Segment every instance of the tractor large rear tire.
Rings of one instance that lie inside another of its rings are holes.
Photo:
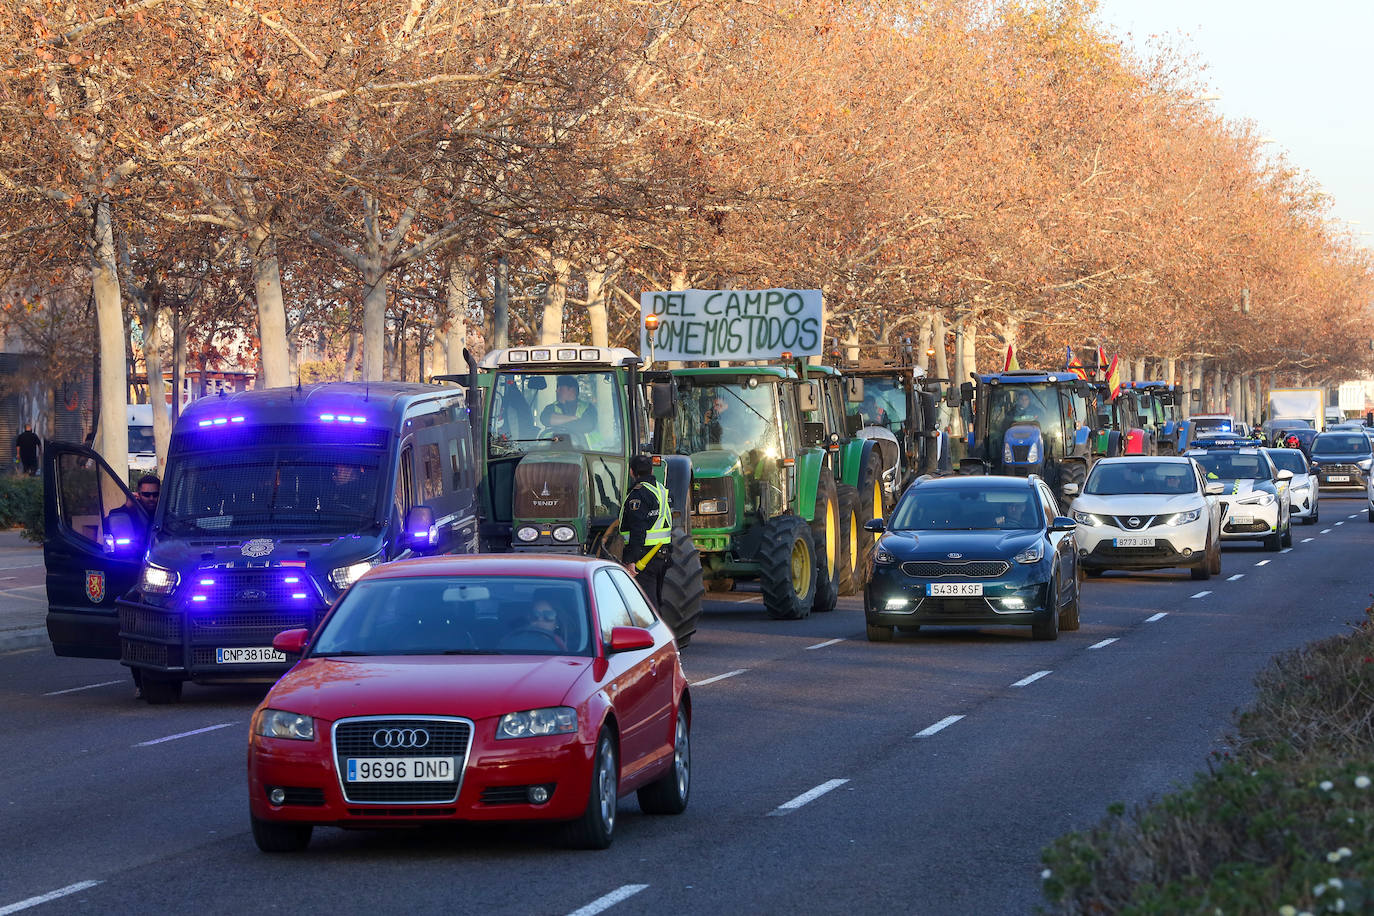
[[[804,520],[794,515],[783,515],[770,520],[765,526],[758,553],[759,577],[765,611],[773,619],[799,619],[807,617],[811,612],[815,595],[816,575],[815,571],[816,553],[810,529]]]
[[[852,486],[840,484],[837,489],[841,533],[844,545],[840,551],[839,595],[862,595],[866,580],[866,570],[862,563],[861,538],[867,533],[862,530],[858,516],[858,490]]]
[[[1056,496],[1061,512],[1067,513],[1073,500],[1063,494],[1063,486],[1071,483],[1077,485],[1080,493],[1087,476],[1087,467],[1085,463],[1078,461],[1066,461],[1060,465],[1059,482],[1059,491]]]
[[[834,479],[825,474],[823,469],[822,477],[818,484],[814,515],[810,526],[816,553],[816,575],[815,596],[812,609],[816,614],[834,610],[837,603],[840,578],[840,567],[839,556],[845,548],[841,534],[838,499]]]
[[[868,572],[871,568],[872,553],[880,535],[864,531],[863,526],[872,519],[885,517],[881,476],[881,466],[878,456],[875,452],[859,469],[857,481],[857,495],[856,512],[859,524],[859,557],[864,586],[867,582]]]
[[[679,648],[686,648],[697,628],[706,591],[699,553],[691,536],[682,528],[674,527],[669,548],[669,564],[664,576],[659,614],[673,632]]]

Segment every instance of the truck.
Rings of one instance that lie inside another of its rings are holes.
[[[1337,393],[1337,404],[1342,415],[1342,419],[1363,417],[1365,413],[1365,384],[1361,381],[1345,381],[1340,384]]]
[[[1325,410],[1327,397],[1325,389],[1320,387],[1270,388],[1266,405],[1265,416],[1266,421],[1285,419],[1305,420],[1313,429],[1320,431],[1326,427],[1326,414]]]

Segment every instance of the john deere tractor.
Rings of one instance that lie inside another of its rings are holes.
[[[561,344],[493,350],[482,358],[484,448],[481,456],[482,546],[489,551],[580,553],[618,557],[623,546],[617,523],[628,485],[628,460],[632,455],[652,451],[652,427],[648,400],[655,403],[655,412],[667,417],[673,411],[671,384],[643,388],[637,356],[627,349]],[[670,491],[675,523],[660,613],[684,647],[696,630],[704,594],[701,561],[690,532],[691,458],[684,455],[667,455],[658,464],[661,481]]]
[[[815,408],[802,400],[816,389],[804,385],[793,368],[783,366],[682,369],[670,373],[677,387],[675,415],[656,424],[656,449],[664,454],[690,457],[693,469],[691,489],[691,530],[708,581],[759,580],[766,612],[772,617],[794,619],[835,608],[841,547],[839,490],[835,476],[825,465],[826,452],[818,426],[803,427],[802,410]]]
[[[1081,486],[1098,455],[1121,455],[1121,432],[1110,428],[1111,412],[1100,412],[1096,388],[1070,372],[1021,371],[978,376],[976,385],[970,381],[960,386],[964,409],[972,408],[973,434],[967,457],[960,461],[959,472],[965,474],[1042,475],[1061,496],[1066,483]]]

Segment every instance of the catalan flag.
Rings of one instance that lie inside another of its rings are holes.
[[[1107,386],[1110,392],[1110,399],[1114,400],[1121,394],[1121,378],[1118,366],[1119,355],[1114,355],[1107,370],[1106,381]]]
[[[1073,353],[1071,347],[1066,346],[1066,363],[1065,368],[1073,373],[1083,380],[1088,380],[1088,375],[1080,360]]]

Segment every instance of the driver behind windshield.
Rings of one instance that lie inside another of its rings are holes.
[[[597,414],[595,406],[581,397],[577,379],[571,375],[562,375],[557,378],[555,400],[544,408],[540,415],[540,422],[545,428],[554,433],[585,434],[592,432],[597,428]]]

